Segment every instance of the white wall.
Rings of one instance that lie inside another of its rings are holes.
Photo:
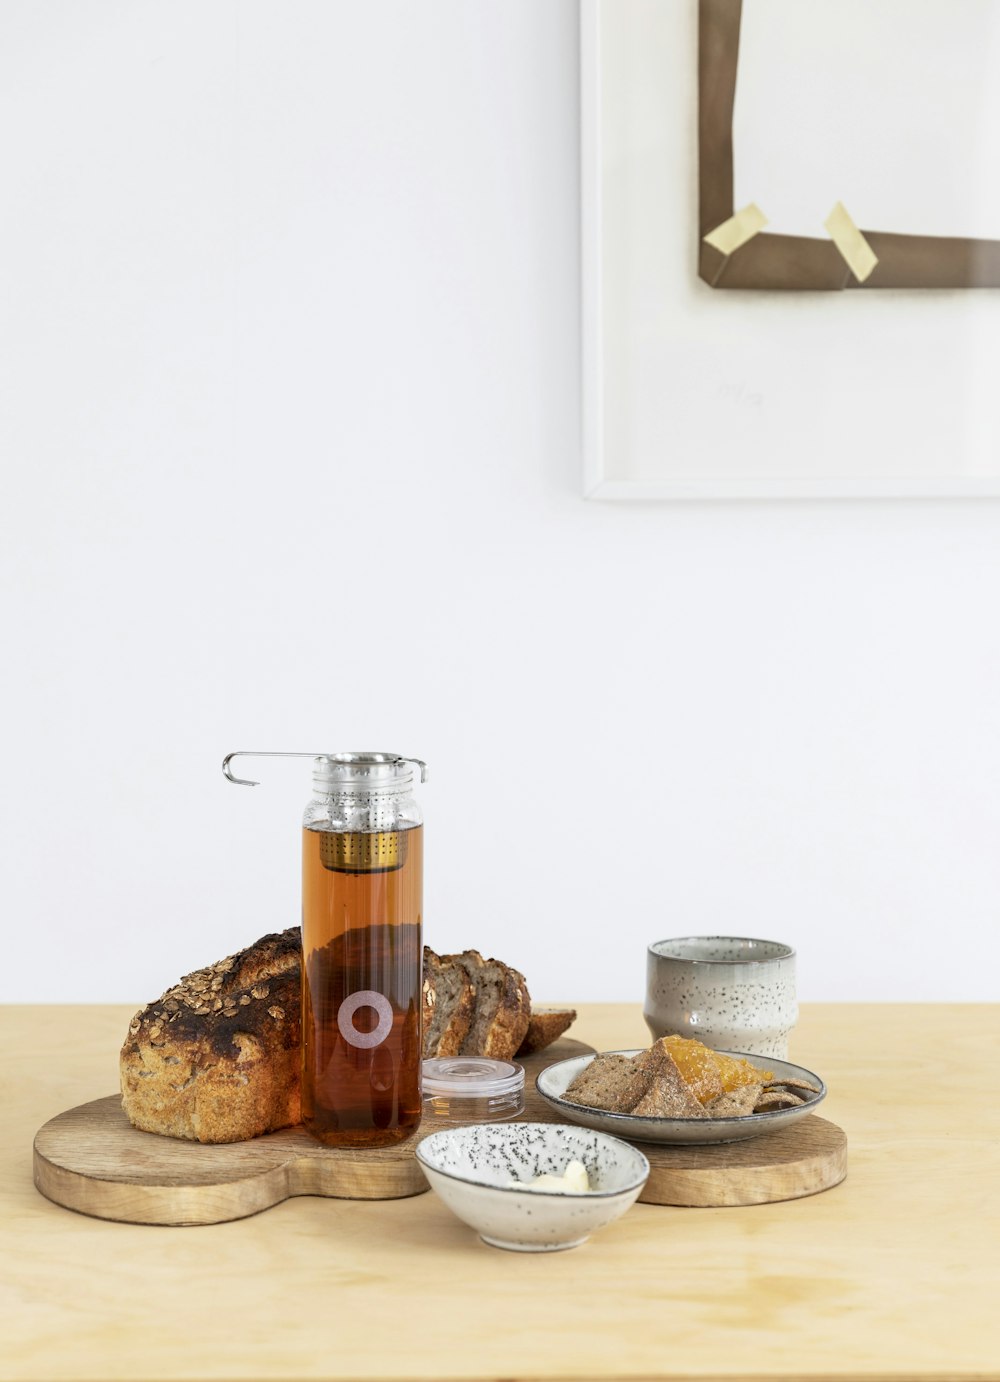
[[[789,939],[800,949],[800,996],[807,999],[997,999],[1000,952],[1000,505],[992,502],[601,505],[580,498],[577,13],[573,0],[434,0],[423,5],[272,0],[8,0],[0,13],[0,168],[7,210],[0,231],[5,674],[2,833],[5,855],[3,1000],[147,1001],[182,973],[298,919],[298,819],[309,790],[306,764],[263,765],[259,789],[232,788],[218,770],[226,750],[384,748],[428,759],[426,938],[441,950],[474,945],[522,967],[538,999],[639,999],[646,942],[671,934],[731,932]]]

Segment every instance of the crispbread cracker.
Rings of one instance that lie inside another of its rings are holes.
[[[765,1089],[776,1088],[783,1088],[804,1089],[815,1094],[820,1092],[819,1088],[810,1082],[800,1078],[789,1077],[776,1079],[766,1082]]]
[[[650,1082],[645,1095],[629,1110],[634,1116],[668,1118],[705,1118],[706,1111],[684,1080],[675,1062],[664,1050],[646,1065],[650,1075]]]
[[[809,1103],[811,1094],[820,1094],[820,1089],[801,1077],[777,1078],[749,1060],[717,1052],[694,1039],[673,1035],[656,1040],[651,1047],[630,1056],[614,1052],[597,1055],[569,1086],[564,1095],[569,1101],[605,1112],[627,1113],[642,1118],[675,1119],[714,1119],[747,1117],[755,1113],[791,1109]]]
[[[794,1092],[776,1088],[769,1088],[760,1095],[754,1111],[759,1112],[795,1107],[805,1104],[807,1100]]]
[[[745,1116],[755,1112],[764,1088],[761,1084],[741,1086],[719,1096],[706,1106],[706,1115],[713,1118]]]
[[[643,1095],[650,1084],[650,1074],[634,1062],[633,1058],[617,1053],[604,1053],[596,1056],[570,1084],[563,1097],[572,1102],[604,1111],[628,1112]]]
[[[659,1077],[659,1072],[669,1064],[668,1078],[672,1079],[674,1070],[691,1093],[703,1107],[725,1091],[716,1053],[697,1040],[670,1034],[654,1042],[651,1048],[636,1059],[652,1072],[654,1081]]]

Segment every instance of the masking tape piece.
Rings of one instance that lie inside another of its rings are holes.
[[[756,204],[751,203],[702,237],[704,241],[726,256],[730,255],[759,233],[768,222],[766,218]]]
[[[839,252],[858,282],[865,282],[879,262],[877,257],[843,205],[839,200],[823,224]]]

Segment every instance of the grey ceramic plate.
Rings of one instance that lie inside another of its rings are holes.
[[[796,1091],[807,1096],[807,1103],[792,1108],[719,1119],[642,1117],[593,1109],[566,1100],[563,1095],[573,1080],[595,1057],[586,1055],[555,1063],[541,1072],[536,1079],[536,1089],[549,1105],[569,1121],[629,1140],[678,1145],[689,1144],[714,1144],[743,1140],[785,1127],[815,1111],[827,1092],[824,1082],[812,1072],[786,1061],[734,1052],[724,1052],[748,1060],[760,1069],[772,1071],[775,1080],[783,1077],[807,1080],[820,1089],[818,1094]],[[616,1053],[628,1056],[639,1054],[638,1050],[627,1050]]]

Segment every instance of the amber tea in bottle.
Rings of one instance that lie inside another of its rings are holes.
[[[417,1130],[421,1111],[420,999],[422,978],[421,906],[423,829],[412,823],[393,832],[334,832],[308,825],[303,830],[303,1121],[312,1133],[329,1145],[367,1147],[401,1141]]]
[[[427,775],[422,762],[382,753],[312,755],[314,795],[305,812],[302,835],[302,1115],[305,1128],[328,1146],[361,1148],[383,1146],[403,1141],[415,1132],[421,1119],[421,1040],[423,827],[421,812],[412,794],[414,765]]]

